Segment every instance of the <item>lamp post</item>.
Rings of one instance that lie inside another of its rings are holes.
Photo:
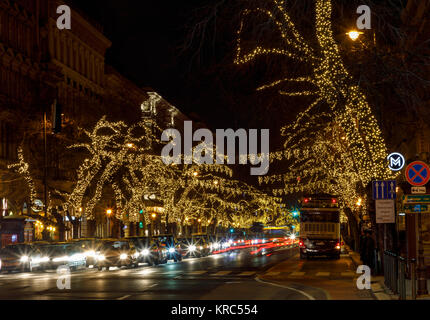
[[[107,223],[107,237],[110,238],[110,217],[112,213],[112,210],[111,209],[107,209],[106,211]]]

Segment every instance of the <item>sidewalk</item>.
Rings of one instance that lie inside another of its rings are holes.
[[[385,286],[384,280],[384,276],[373,276],[371,283],[371,290],[373,294],[377,300],[399,300],[399,295],[394,294],[390,289]],[[357,268],[358,266],[363,264],[358,253],[354,252],[349,249],[349,255],[355,266]],[[411,280],[406,279],[406,299],[411,301],[412,297],[411,292],[412,292],[411,287]],[[430,300],[430,295],[426,295],[428,296],[417,297],[417,300]],[[427,287],[430,292],[430,278],[427,282]]]

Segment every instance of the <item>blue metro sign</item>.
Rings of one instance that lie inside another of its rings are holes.
[[[373,181],[372,183],[373,199],[376,200],[392,199],[396,199],[396,181],[394,180],[389,180],[387,181]]]

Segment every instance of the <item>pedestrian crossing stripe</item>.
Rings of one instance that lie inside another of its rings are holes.
[[[343,272],[342,271],[341,276],[350,277],[354,277],[356,274],[353,272]]]
[[[201,275],[207,273],[207,271],[191,271],[193,272],[189,272],[189,274],[194,275]]]
[[[292,276],[304,276],[305,274],[305,272],[293,272],[289,275]]]
[[[267,276],[276,276],[280,274],[282,272],[268,272],[264,274]]]
[[[256,273],[255,271],[250,271],[248,272],[243,272],[238,275],[240,276],[250,276]]]
[[[214,274],[211,274],[211,276],[220,276],[227,275],[233,272],[231,271],[220,271]]]
[[[317,275],[315,276],[330,276],[330,272],[319,272],[315,274]]]

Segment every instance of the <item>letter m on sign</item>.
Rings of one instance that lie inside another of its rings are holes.
[[[397,159],[394,159],[392,156],[390,159],[390,166],[395,168],[396,167],[400,167],[402,164],[402,160],[399,156]]]

